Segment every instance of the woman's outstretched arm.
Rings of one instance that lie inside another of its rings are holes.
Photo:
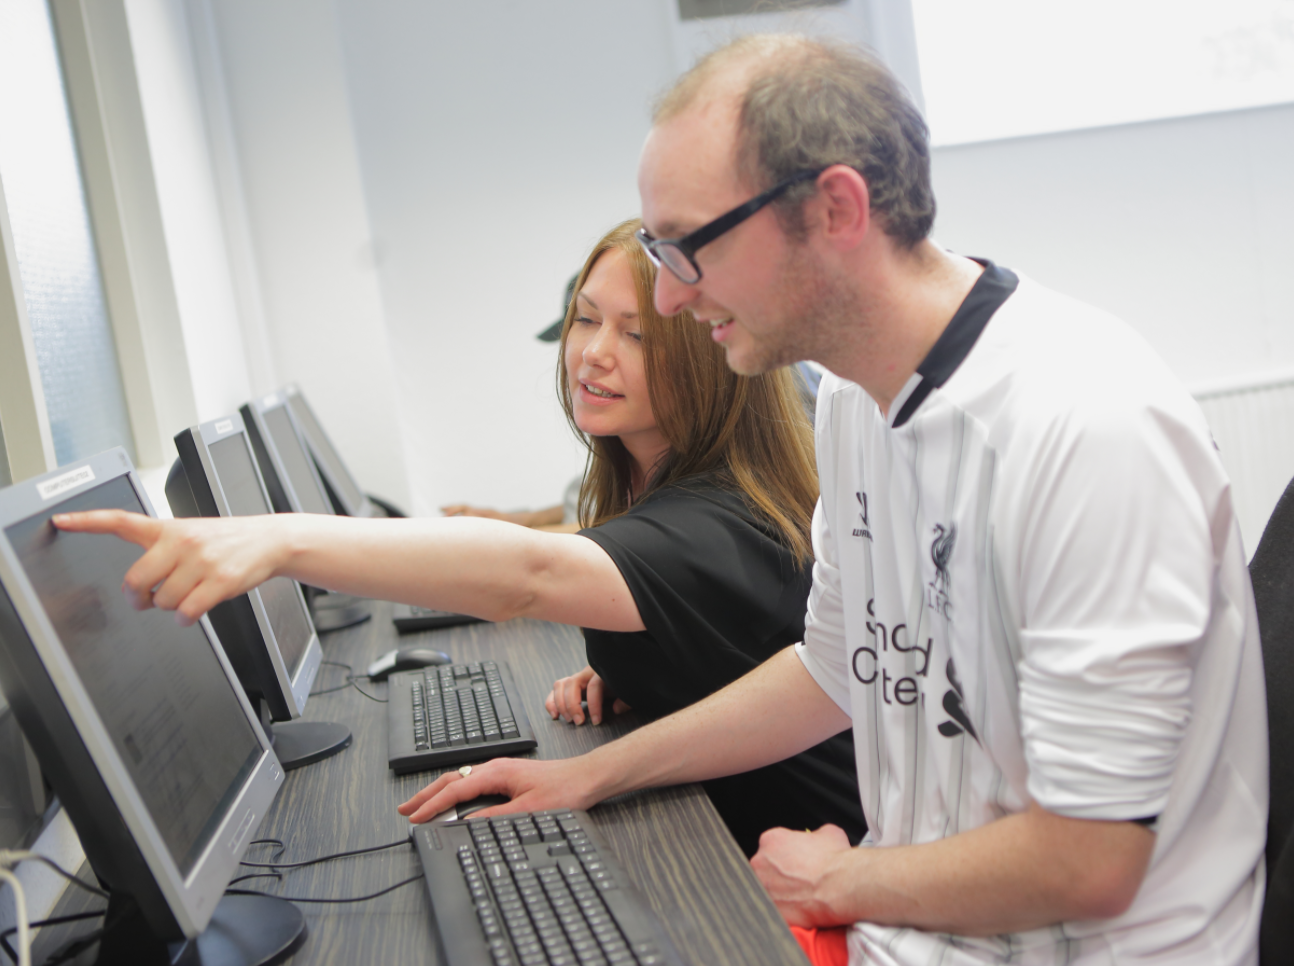
[[[288,576],[314,586],[501,620],[522,616],[614,631],[644,630],[634,599],[614,562],[595,542],[574,534],[545,533],[494,520],[469,518],[374,520],[306,514],[162,521],[113,509],[55,516],[54,523],[62,530],[113,534],[143,547],[146,552],[127,572],[124,589],[139,606],[176,610],[181,620],[191,623],[220,601],[244,592],[273,576]]]

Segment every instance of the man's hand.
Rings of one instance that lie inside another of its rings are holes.
[[[844,831],[835,825],[828,824],[813,832],[801,832],[780,828],[769,829],[761,835],[759,851],[751,860],[751,867],[788,924],[804,927],[819,927],[846,924],[833,912],[827,896],[833,884],[833,875],[840,871],[853,850]]]
[[[587,808],[598,800],[590,791],[589,775],[592,769],[583,757],[552,761],[511,758],[500,758],[472,767],[470,775],[464,777],[455,771],[445,773],[396,809],[414,824],[425,822],[456,804],[488,794],[507,794],[511,800],[508,804],[480,810],[472,817],[485,817],[519,811],[537,811],[555,808]]]
[[[614,698],[606,688],[605,683],[591,667],[587,667],[571,676],[557,680],[545,702],[545,706],[551,717],[555,719],[559,717],[576,725],[583,724],[585,716],[581,704],[582,699],[587,700],[589,717],[594,725],[601,723],[604,704],[608,698],[613,699],[612,712],[618,715],[630,710],[630,706],[618,698]]]
[[[1035,929],[1066,921],[1114,918],[1124,912],[1136,897],[1154,849],[1155,834],[1136,822],[1068,818],[1046,811],[1033,802],[1027,810],[939,840],[919,845],[850,848],[841,830],[829,825],[810,835],[776,828],[765,833],[751,865],[790,924],[809,926],[834,925],[862,921],[971,936],[987,936]]]
[[[53,516],[54,525],[64,531],[114,535],[144,548],[146,553],[127,571],[122,588],[137,609],[157,608],[176,611],[177,621],[187,627],[218,603],[256,587],[274,575],[281,548],[274,538],[273,517],[244,517],[213,519],[160,520],[119,510],[100,510]]]

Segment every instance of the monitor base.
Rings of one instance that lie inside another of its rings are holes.
[[[348,727],[336,723],[295,720],[290,722],[274,723],[269,730],[274,749],[282,767],[286,771],[319,761],[338,753],[351,744],[353,735]]]
[[[132,899],[128,897],[118,900],[116,892],[109,901],[108,929],[100,943],[95,966],[273,966],[284,961],[301,947],[307,936],[306,922],[300,910],[289,901],[277,897],[256,895],[226,895],[220,900],[206,930],[193,940],[169,944],[155,937]]]
[[[371,618],[371,611],[365,604],[367,599],[349,594],[312,590],[308,596],[312,619],[317,632],[326,633],[361,623]]]
[[[364,622],[371,618],[371,613],[360,604],[338,607],[320,607],[316,606],[311,608],[312,621],[317,632],[321,634],[353,626]]]

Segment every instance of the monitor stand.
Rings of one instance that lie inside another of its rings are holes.
[[[288,900],[264,895],[226,895],[220,900],[206,929],[194,939],[171,944],[156,937],[133,898],[114,891],[110,896],[105,922],[105,931],[99,945],[96,966],[272,966],[285,960],[304,944],[307,933],[306,922],[300,910]]]
[[[340,752],[352,743],[352,734],[348,727],[339,723],[296,720],[285,722],[273,722],[269,709],[263,698],[256,698],[262,728],[270,739],[281,766],[287,771],[322,760]]]
[[[356,625],[370,619],[372,615],[369,609],[364,605],[365,598],[345,594],[322,591],[311,591],[308,597],[313,623],[317,632],[325,633]]]

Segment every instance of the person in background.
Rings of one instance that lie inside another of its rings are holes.
[[[583,722],[582,695],[595,724],[615,699],[652,718],[685,708],[728,684],[802,638],[812,564],[809,534],[817,487],[810,429],[788,369],[750,377],[735,375],[724,362],[723,350],[685,313],[663,316],[652,305],[656,268],[634,237],[640,222],[632,219],[611,230],[589,254],[564,321],[556,387],[568,420],[590,453],[579,501],[580,534],[546,533],[484,518],[378,520],[304,515],[163,521],[111,511],[57,517],[61,528],[113,533],[148,548],[125,580],[140,605],[175,609],[190,622],[219,602],[281,574],[321,587],[501,620],[526,616],[582,626],[590,667],[556,685],[547,703],[552,715]],[[767,828],[837,826],[855,843],[864,833],[851,734],[832,734],[748,773],[716,777],[704,786],[741,848],[752,855]]]

